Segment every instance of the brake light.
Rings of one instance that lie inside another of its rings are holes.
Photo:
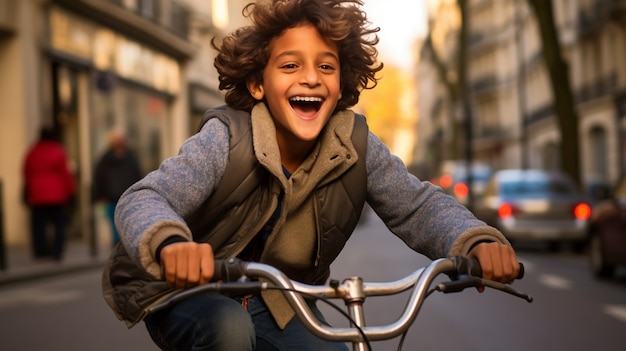
[[[507,218],[512,216],[516,210],[511,204],[507,203],[504,203],[499,206],[498,211],[498,216],[503,219]]]
[[[468,186],[464,183],[456,183],[453,190],[456,197],[461,198],[463,198],[467,196],[469,191]]]
[[[574,215],[576,219],[585,220],[591,217],[591,208],[588,204],[584,203],[580,203],[575,206],[574,211]]]
[[[440,186],[443,188],[447,188],[451,186],[452,184],[452,177],[449,175],[442,175],[440,178]]]

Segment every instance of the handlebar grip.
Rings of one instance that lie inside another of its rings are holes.
[[[453,258],[455,262],[456,270],[457,275],[461,275],[466,274],[476,277],[482,277],[482,270],[480,264],[478,260],[474,258],[470,258],[462,256],[457,256]],[[525,269],[523,263],[518,262],[520,267],[519,275],[515,279],[522,279],[525,273]]]
[[[234,258],[228,259],[216,259],[214,265],[214,274],[213,281],[220,281],[231,282],[236,281],[246,274],[245,272],[248,262],[244,261]]]
[[[520,270],[516,279],[522,279],[524,276],[525,272],[525,268],[522,262],[518,262]]]

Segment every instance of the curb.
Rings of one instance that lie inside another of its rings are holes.
[[[95,260],[82,263],[65,264],[61,263],[50,264],[45,267],[41,267],[37,269],[26,269],[20,272],[14,272],[8,271],[4,272],[0,272],[0,287],[34,280],[43,279],[77,272],[85,270],[96,269],[102,269],[105,262],[99,259],[93,259]]]

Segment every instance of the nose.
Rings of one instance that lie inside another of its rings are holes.
[[[311,85],[309,86],[314,86],[320,83],[320,73],[317,68],[318,67],[312,66],[306,66],[302,71],[301,79],[301,83],[304,84]]]

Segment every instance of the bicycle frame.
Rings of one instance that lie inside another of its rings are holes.
[[[189,296],[205,291],[247,294],[269,289],[280,289],[305,327],[316,336],[329,341],[351,342],[355,351],[366,351],[370,341],[389,340],[404,333],[414,322],[435,278],[443,273],[458,279],[447,283],[439,283],[434,289],[445,293],[460,291],[471,286],[487,286],[507,292],[532,302],[532,297],[516,292],[507,285],[475,277],[476,266],[468,265],[469,259],[459,256],[439,259],[401,279],[390,282],[364,282],[361,277],[352,277],[340,282],[332,280],[329,285],[310,285],[292,281],[281,271],[266,264],[233,260],[224,261],[223,268],[216,264],[216,273],[228,282],[222,283],[210,283],[182,291],[160,304],[151,308],[148,312],[154,312]],[[403,313],[395,322],[380,326],[367,326],[364,317],[364,300],[370,296],[385,296],[397,294],[413,288]],[[351,327],[334,327],[323,324],[314,316],[301,294],[323,299],[342,299],[345,303],[352,323]],[[253,277],[264,278],[270,282],[231,282],[242,277]]]

